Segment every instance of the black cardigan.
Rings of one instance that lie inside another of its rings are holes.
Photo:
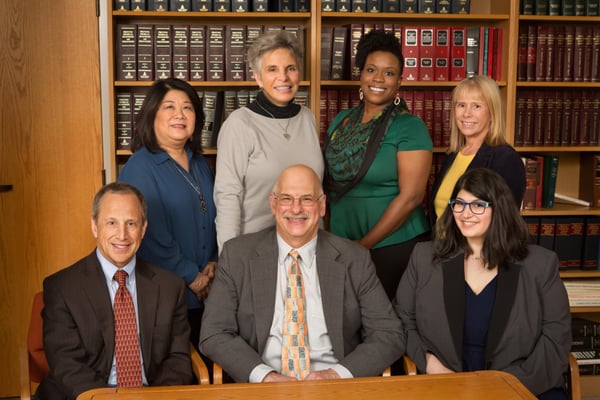
[[[510,145],[490,146],[484,143],[479,149],[466,171],[474,168],[483,167],[488,168],[500,174],[505,180],[511,190],[517,205],[520,209],[526,185],[525,174],[525,169],[521,157]],[[445,157],[440,171],[437,176],[431,191],[429,202],[429,217],[431,226],[434,226],[437,218],[434,206],[434,200],[440,185],[448,170],[456,158],[457,153],[450,153]]]

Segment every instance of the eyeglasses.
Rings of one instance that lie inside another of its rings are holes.
[[[280,205],[285,206],[292,206],[295,200],[298,200],[300,205],[305,207],[309,207],[313,206],[320,201],[323,195],[316,197],[310,195],[306,195],[296,198],[292,196],[284,194],[279,194],[273,193],[274,198],[277,200]]]
[[[462,213],[468,204],[470,210],[473,214],[480,215],[484,214],[486,209],[491,206],[490,202],[479,200],[475,200],[471,202],[467,202],[459,199],[451,199],[448,203],[453,212],[458,213]]]

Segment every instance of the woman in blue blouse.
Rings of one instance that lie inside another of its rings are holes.
[[[203,306],[202,300],[207,296],[217,264],[217,253],[215,220],[216,210],[213,200],[214,173],[202,155],[200,135],[204,120],[201,102],[193,88],[186,82],[176,79],[166,79],[155,82],[148,93],[136,120],[132,143],[133,154],[120,172],[118,180],[130,183],[142,192],[148,203],[148,228],[138,253],[142,259],[173,272],[184,279],[188,286],[187,299],[192,342],[197,347]]]

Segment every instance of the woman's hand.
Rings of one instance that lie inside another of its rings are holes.
[[[444,366],[436,356],[428,352],[426,355],[426,374],[438,374],[453,373],[455,372]]]

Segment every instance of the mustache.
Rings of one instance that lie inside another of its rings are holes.
[[[296,214],[288,212],[282,214],[283,219],[284,218],[303,218],[307,219],[310,218],[310,213],[303,212]]]

